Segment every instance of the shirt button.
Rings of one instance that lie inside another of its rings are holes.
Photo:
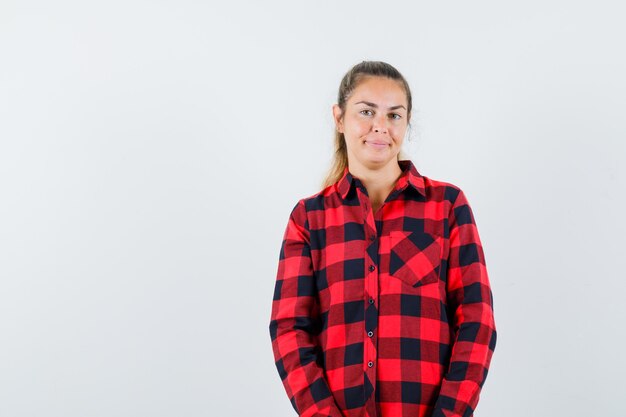
[[[369,270],[370,271],[374,271],[375,267],[374,265],[370,265]]]
[[[373,367],[373,362],[371,361],[368,362],[368,367],[371,367],[369,368]]]
[[[375,240],[375,236],[373,235],[371,235],[369,239],[371,240],[369,241],[374,241]]]
[[[366,334],[370,337],[374,336],[373,335],[373,332],[371,331],[370,331]]]
[[[374,303],[374,299],[372,298],[369,299],[369,304],[373,304]]]

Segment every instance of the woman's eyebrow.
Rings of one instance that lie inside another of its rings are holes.
[[[378,108],[378,106],[374,103],[369,102],[365,101],[360,101],[354,104],[356,105],[362,103],[375,108]],[[395,106],[389,107],[388,110],[394,110],[399,108],[403,108],[406,110],[405,106],[401,105],[397,105]]]

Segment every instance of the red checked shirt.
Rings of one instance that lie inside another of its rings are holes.
[[[313,196],[299,200],[291,213],[282,241],[269,328],[276,367],[293,408],[302,417],[471,417],[477,405],[496,343],[493,300],[482,247],[472,211],[462,190],[452,184],[422,176],[410,160],[398,161],[403,172],[381,208],[373,213],[365,186],[345,168],[342,179]]]

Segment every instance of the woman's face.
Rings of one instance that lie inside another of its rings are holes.
[[[349,164],[353,167],[355,163],[371,169],[379,167],[397,159],[397,155],[400,151],[408,124],[407,99],[404,89],[399,82],[386,77],[369,76],[361,80],[346,103],[345,114],[336,103],[333,107],[333,113],[337,129],[343,133],[346,141]]]

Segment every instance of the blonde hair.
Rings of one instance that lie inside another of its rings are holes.
[[[407,110],[408,119],[410,120],[412,105],[412,97],[408,83],[398,70],[389,64],[381,61],[363,61],[351,68],[344,76],[339,87],[337,103],[344,114],[347,100],[354,90],[365,77],[370,76],[375,76],[386,77],[398,81],[405,90],[408,105]],[[322,188],[326,188],[339,180],[348,164],[348,160],[346,144],[344,134],[335,129],[334,140],[334,153],[331,165],[322,183]],[[398,155],[398,160],[408,159],[402,150]]]

